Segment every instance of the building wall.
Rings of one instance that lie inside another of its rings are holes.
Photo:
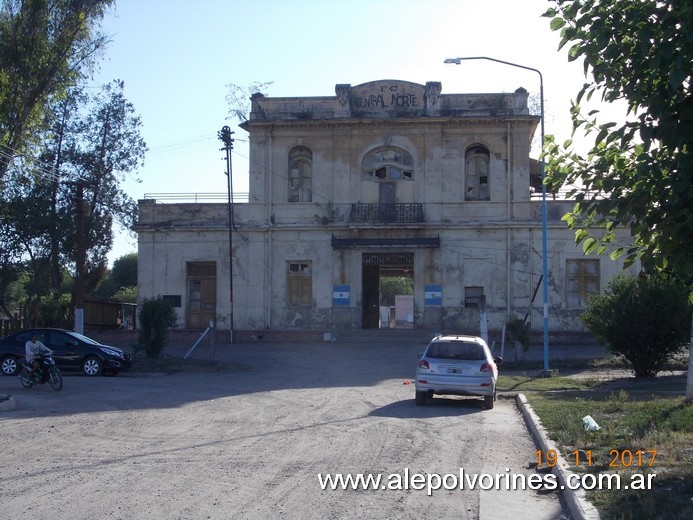
[[[233,318],[235,330],[322,330],[362,328],[364,253],[413,253],[414,327],[435,330],[479,331],[479,308],[465,305],[465,287],[483,287],[491,328],[500,329],[510,316],[526,317],[540,329],[543,314],[540,290],[532,303],[541,275],[541,202],[531,198],[529,186],[529,147],[540,118],[527,112],[527,93],[520,88],[515,94],[442,94],[440,84],[418,85],[406,82],[384,81],[357,86],[337,85],[335,97],[305,98],[271,98],[255,95],[250,121],[241,126],[250,134],[250,196],[248,204],[234,204],[233,265],[229,264],[227,204],[159,204],[149,200],[140,201],[138,225],[139,296],[180,295],[181,306],[176,312],[184,325],[190,302],[186,265],[190,262],[216,262],[216,327],[228,329],[231,311],[229,273],[233,271]],[[349,220],[353,203],[379,204],[381,181],[364,175],[362,165],[368,153],[383,147],[396,147],[412,156],[413,179],[396,181],[396,204],[421,204],[424,221],[398,223]],[[570,201],[549,201],[548,206],[548,260],[551,327],[567,331],[580,329],[580,308],[570,308],[567,296],[567,261],[584,257],[560,217],[573,206]],[[466,200],[466,152],[475,145],[488,149],[489,200]],[[310,200],[289,203],[289,160],[293,147],[308,147],[312,162]],[[304,305],[290,305],[287,269],[292,261],[310,264],[311,300]],[[603,286],[622,268],[620,263],[598,258],[599,283]],[[376,241],[367,245],[334,247],[333,238]],[[427,305],[426,289],[441,286],[441,301]],[[348,301],[335,303],[335,287],[349,286]],[[423,245],[425,237],[439,237],[439,247]]]

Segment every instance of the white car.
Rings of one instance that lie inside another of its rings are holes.
[[[433,338],[419,359],[416,371],[415,388],[415,401],[417,405],[425,405],[426,399],[438,395],[483,396],[485,409],[492,409],[496,398],[496,385],[498,374],[498,367],[502,362],[502,358],[498,357],[494,359],[486,342],[481,337],[454,335],[445,335]]]

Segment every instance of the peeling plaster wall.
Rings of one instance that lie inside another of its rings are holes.
[[[405,252],[414,254],[414,311],[416,327],[434,330],[479,331],[479,308],[465,307],[465,287],[484,287],[490,328],[499,330],[510,315],[528,316],[536,330],[542,322],[541,290],[533,303],[531,299],[541,276],[541,202],[529,196],[529,145],[539,120],[527,112],[525,91],[514,94],[440,94],[441,85],[386,81],[355,86],[337,85],[337,97],[297,98],[269,98],[254,96],[251,120],[241,126],[250,133],[250,202],[233,206],[237,229],[233,233],[234,328],[247,330],[282,329],[321,330],[360,328],[362,316],[362,257],[364,252]],[[213,261],[217,263],[217,312],[220,328],[227,328],[230,310],[227,205],[222,203],[162,204],[147,199],[139,202],[138,237],[139,299],[165,294],[182,295],[179,323],[184,324],[188,300],[186,292],[186,262]],[[364,179],[361,165],[365,154],[381,146],[394,146],[409,151],[414,161],[414,179],[396,182],[396,202],[423,204],[424,222],[407,224],[349,223],[351,204],[379,202],[379,183]],[[550,327],[564,331],[581,330],[579,311],[565,306],[566,261],[584,257],[561,218],[573,202],[548,200]],[[470,146],[481,144],[490,151],[490,201],[465,201],[465,152]],[[288,203],[288,156],[294,146],[307,146],[312,152],[312,201]],[[440,237],[440,248],[415,247],[332,249],[332,237]],[[312,303],[303,307],[291,307],[287,301],[287,262],[310,261],[312,268]],[[622,264],[603,258],[599,261],[602,285],[619,272]],[[426,285],[442,285],[442,306],[425,306]],[[349,306],[333,306],[333,286],[349,285]],[[385,91],[398,95],[378,96]]]

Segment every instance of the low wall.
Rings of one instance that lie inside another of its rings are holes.
[[[234,343],[249,343],[256,342],[279,343],[312,343],[344,339],[344,341],[354,340],[355,335],[361,335],[365,338],[379,335],[378,330],[371,330],[351,329],[347,335],[342,331],[310,330],[234,330]],[[132,330],[107,330],[105,331],[85,331],[86,335],[104,344],[116,346],[131,350],[138,344],[138,331]],[[559,345],[596,345],[597,343],[593,336],[586,332],[564,331],[555,332],[550,330],[549,343]],[[192,346],[205,331],[196,329],[174,329],[170,331],[168,344],[172,346]],[[229,343],[229,330],[216,330],[215,342],[220,344]],[[543,345],[543,333],[539,331],[531,334],[531,345]],[[501,331],[489,330],[489,342],[494,340],[498,341],[501,336]],[[413,329],[411,335],[422,332],[422,329]],[[400,335],[406,333],[406,329],[396,329]],[[457,333],[461,331],[438,331],[442,333]],[[387,333],[382,338],[387,341]],[[475,334],[468,331],[462,333]]]

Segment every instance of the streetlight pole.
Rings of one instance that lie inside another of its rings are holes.
[[[233,343],[234,322],[233,287],[233,265],[232,234],[234,225],[233,212],[232,164],[231,159],[231,152],[233,148],[233,143],[232,132],[228,126],[224,126],[218,133],[218,138],[225,144],[221,150],[226,152],[226,157],[227,169],[226,173],[228,178],[228,218],[229,262],[230,308],[230,343]]]
[[[538,69],[510,62],[488,57],[480,56],[474,57],[462,57],[445,59],[444,63],[460,65],[462,61],[473,60],[484,60],[491,61],[536,72],[539,76],[540,82],[540,110],[541,144],[542,151],[541,162],[542,194],[542,270],[543,295],[543,336],[544,358],[544,374],[549,375],[549,351],[548,328],[548,280],[547,239],[547,211],[545,177],[545,159],[543,155],[545,140],[544,90],[542,73]]]

